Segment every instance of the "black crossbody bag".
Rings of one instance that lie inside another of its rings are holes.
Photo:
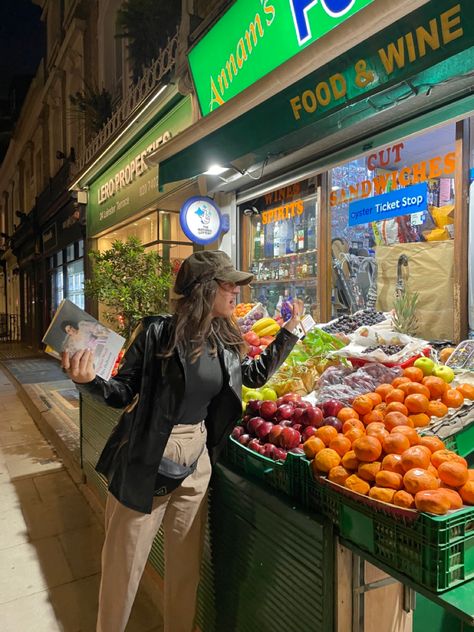
[[[158,468],[158,472],[155,479],[154,496],[164,496],[169,494],[180,486],[183,481],[195,471],[199,460],[205,449],[205,445],[196,460],[189,466],[179,464],[165,457],[163,457]]]

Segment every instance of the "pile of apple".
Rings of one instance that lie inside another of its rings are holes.
[[[266,457],[279,461],[285,461],[288,452],[303,454],[302,444],[316,433],[317,429],[324,425],[333,426],[339,433],[342,429],[342,423],[337,417],[338,412],[343,408],[343,404],[335,400],[329,400],[314,406],[302,399],[301,394],[289,393],[275,400],[263,400],[249,399],[240,425],[236,426],[232,432],[232,438],[252,450]]]
[[[260,336],[254,331],[251,330],[243,334],[243,338],[249,344],[249,349],[247,355],[251,357],[258,357],[262,352],[275,338],[274,336]]]

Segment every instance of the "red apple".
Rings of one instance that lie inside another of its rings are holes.
[[[275,448],[274,453],[274,459],[277,460],[281,461],[285,461],[287,457],[287,451],[281,448]]]
[[[243,337],[246,342],[251,346],[259,346],[260,342],[260,337],[254,332],[250,330],[250,331],[244,334]]]
[[[304,450],[301,447],[297,446],[299,447],[292,448],[289,452],[300,455],[304,454]]]
[[[259,413],[259,409],[261,402],[261,400],[250,400],[247,402],[246,413],[247,414],[254,414],[254,415]]]
[[[324,418],[323,423],[324,426],[331,426],[335,428],[338,432],[342,432],[342,428],[343,424],[341,420],[340,421],[337,417],[331,416]]]
[[[277,405],[275,401],[270,400],[266,400],[261,402],[259,410],[261,417],[267,420],[272,419],[277,411]]]
[[[345,405],[334,399],[330,399],[320,404],[324,417],[336,417],[339,412]]]
[[[268,436],[273,426],[272,422],[266,421],[265,422],[261,424],[256,428],[255,433],[258,438],[263,440],[264,439]]]
[[[251,436],[248,434],[243,434],[238,438],[238,442],[243,445],[246,446],[247,446],[251,439]]]
[[[275,450],[277,449],[276,446],[271,443],[265,443],[264,446],[264,455],[265,457],[273,459],[274,457]]]
[[[278,417],[281,419],[291,419],[293,418],[294,408],[289,404],[282,404],[282,405],[278,407]]]
[[[283,398],[284,397],[278,397],[276,401],[277,407],[278,407],[284,403]]]
[[[303,415],[300,420],[303,425],[313,426],[318,427],[322,425],[323,419],[323,413],[319,408],[311,406],[305,410]]]
[[[303,427],[301,424],[298,424],[292,423],[292,427],[296,430],[301,434]]]
[[[300,401],[295,404],[296,409],[300,409],[305,410],[313,406],[308,402],[303,400]]]
[[[316,434],[317,428],[313,426],[306,426],[303,431],[302,434],[303,441],[307,441],[310,437]]]
[[[293,411],[293,423],[300,422],[300,418],[304,415],[305,410],[303,408],[295,407]]]
[[[301,441],[301,436],[298,431],[291,427],[286,427],[288,428],[284,428],[280,436],[280,444],[282,448],[286,448],[288,450],[298,446]]]
[[[255,435],[257,428],[263,423],[265,423],[265,420],[260,417],[254,417],[248,421],[248,429],[251,434]]]
[[[292,425],[292,421],[287,419],[285,419],[278,422],[278,424],[282,427],[289,427]]]
[[[300,402],[301,400],[301,395],[294,393],[288,393],[283,396],[283,399],[284,403],[295,402]]]
[[[246,432],[243,426],[235,426],[231,434],[232,438],[237,439]]]
[[[278,424],[273,426],[269,433],[268,440],[273,444],[277,446],[279,446],[279,438],[284,427]]]
[[[260,444],[258,439],[254,438],[250,440],[247,446],[250,449],[258,453],[260,448]]]

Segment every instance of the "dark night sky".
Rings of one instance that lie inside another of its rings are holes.
[[[0,0],[0,98],[7,98],[10,82],[15,75],[35,75],[40,60],[44,54],[44,28],[40,19],[41,9],[30,0]]]

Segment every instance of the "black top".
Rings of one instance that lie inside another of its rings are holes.
[[[206,346],[202,353],[193,363],[188,355],[186,365],[186,384],[184,398],[184,404],[181,414],[175,423],[178,424],[192,424],[197,423],[203,420],[207,417],[208,407],[212,399],[221,391],[223,384],[223,378],[221,365],[217,355],[213,356],[210,354],[209,346]]]

